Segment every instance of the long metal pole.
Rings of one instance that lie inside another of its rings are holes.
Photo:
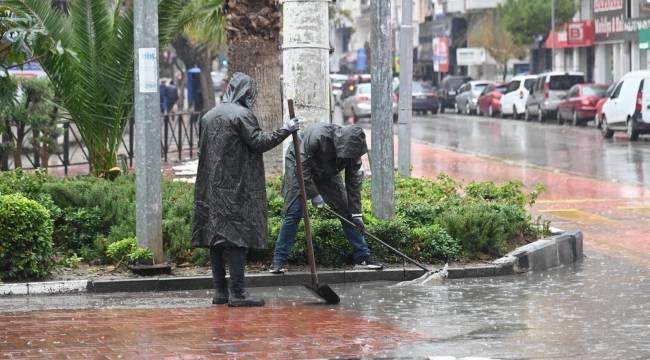
[[[392,109],[392,66],[390,37],[391,25],[390,0],[372,0],[371,5],[371,21],[372,25],[371,38],[371,104],[372,136],[371,157],[373,213],[380,219],[388,219],[394,216],[394,159]]]
[[[136,234],[138,246],[152,249],[155,264],[164,263],[164,255],[162,245],[162,199],[160,106],[158,80],[158,0],[134,0],[135,88],[135,119],[136,137],[135,141],[136,195]]]
[[[412,0],[402,0],[402,23],[400,29],[400,75],[399,98],[399,122],[398,133],[399,137],[398,154],[398,170],[401,177],[406,178],[410,177],[411,173],[411,136],[412,102],[413,54],[412,17]]]
[[[551,0],[551,32],[552,52],[551,71],[555,71],[555,63],[556,45],[555,28],[556,30],[555,21],[555,0]]]

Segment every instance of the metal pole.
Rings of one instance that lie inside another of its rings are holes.
[[[552,40],[551,38],[552,46],[552,56],[551,67],[551,71],[555,71],[555,55],[556,51],[555,30],[555,0],[551,0],[551,34]]]
[[[160,264],[165,262],[162,244],[162,206],[161,147],[160,104],[158,77],[158,0],[134,0],[135,78],[135,118],[136,138],[135,142],[136,194],[136,234],[138,246],[151,249],[154,255],[154,264]]]
[[[411,131],[412,109],[412,94],[413,62],[412,57],[413,53],[412,18],[412,0],[402,0],[402,23],[400,29],[400,75],[399,98],[399,122],[398,132],[399,136],[398,163],[398,167],[399,173],[402,178],[408,178],[411,174]]]
[[[391,16],[389,0],[373,0],[371,4],[371,87],[371,103],[372,137],[371,156],[373,213],[380,219],[387,219],[393,217],[394,213],[394,159],[392,109],[392,66],[390,38],[390,26]]]

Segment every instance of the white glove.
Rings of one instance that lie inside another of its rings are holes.
[[[302,120],[302,118],[298,117],[293,118],[289,119],[288,117],[284,119],[284,120],[282,129],[287,130],[290,132],[294,132],[300,129],[300,123]]]
[[[312,203],[312,205],[317,208],[323,208],[325,204],[324,200],[321,195],[318,195],[311,199]]]

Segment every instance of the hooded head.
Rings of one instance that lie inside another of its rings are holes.
[[[257,83],[249,76],[240,72],[235,72],[229,82],[224,98],[224,102],[231,103],[235,103],[250,109],[253,107],[257,96]]]
[[[367,147],[364,130],[357,126],[346,126],[344,127],[339,127],[335,133],[334,140],[337,158],[351,158],[355,159],[360,157],[367,153]]]

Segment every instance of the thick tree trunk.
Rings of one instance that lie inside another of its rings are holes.
[[[204,108],[205,112],[209,110],[216,106],[215,95],[213,87],[213,82],[211,77],[213,56],[209,50],[205,50],[204,55],[201,60],[201,85]]]
[[[224,10],[227,20],[227,27],[229,73],[240,72],[246,73],[258,83],[258,97],[253,110],[257,117],[262,129],[268,131],[281,127],[282,121],[282,90],[279,41],[280,27],[280,9],[276,0],[246,0],[238,1],[230,0],[224,2]],[[264,154],[266,176],[278,175],[282,173],[282,147],[278,146]]]
[[[240,72],[245,73],[252,77],[258,84],[258,96],[253,110],[258,119],[261,128],[266,131],[277,129],[282,126],[282,104],[281,89],[282,85],[280,77],[281,70],[280,63],[280,53],[277,40],[260,39],[246,40],[241,39],[240,41],[232,42],[229,47],[229,73]],[[264,154],[265,169],[267,177],[282,174],[282,147],[278,146]]]

